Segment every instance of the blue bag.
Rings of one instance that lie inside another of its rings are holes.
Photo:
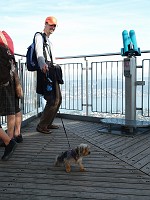
[[[36,32],[33,39],[33,43],[27,48],[26,59],[26,64],[28,71],[36,71],[40,69],[39,65],[38,64],[37,58],[35,50],[35,35],[38,33],[40,33],[42,35],[43,39],[43,44],[46,43],[44,36],[41,32],[37,32]]]

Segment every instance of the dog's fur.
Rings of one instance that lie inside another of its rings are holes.
[[[55,162],[55,166],[59,166],[63,164],[65,165],[66,172],[70,172],[71,170],[71,164],[73,163],[77,163],[80,167],[80,171],[84,171],[86,170],[83,165],[82,163],[82,159],[85,155],[86,156],[90,154],[90,148],[87,144],[83,144],[83,143],[79,145],[74,149],[71,149],[67,151],[63,152],[62,153],[62,154],[57,156]]]

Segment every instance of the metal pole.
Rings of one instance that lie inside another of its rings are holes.
[[[134,57],[130,57],[132,58],[125,58],[124,61],[124,66],[125,84],[125,119],[128,120],[136,120],[136,58]]]
[[[88,116],[88,60],[85,58],[87,57],[84,58],[86,62],[86,116]]]

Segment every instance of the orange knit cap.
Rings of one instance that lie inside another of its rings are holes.
[[[52,25],[54,24],[57,25],[57,19],[55,17],[51,16],[50,16],[46,18],[45,23],[49,23],[47,24]]]

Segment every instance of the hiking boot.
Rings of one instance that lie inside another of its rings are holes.
[[[38,125],[36,129],[37,131],[45,134],[51,134],[52,133],[49,129],[45,128],[42,128]]]
[[[50,129],[58,129],[60,127],[54,124],[51,124],[50,126],[49,124],[47,128]]]
[[[12,155],[17,146],[17,144],[15,140],[13,139],[11,139],[8,145],[6,145],[5,149],[4,154],[1,159],[4,161],[7,161]]]
[[[23,138],[21,133],[20,135],[14,137],[14,140],[18,143],[22,143],[23,142]]]

